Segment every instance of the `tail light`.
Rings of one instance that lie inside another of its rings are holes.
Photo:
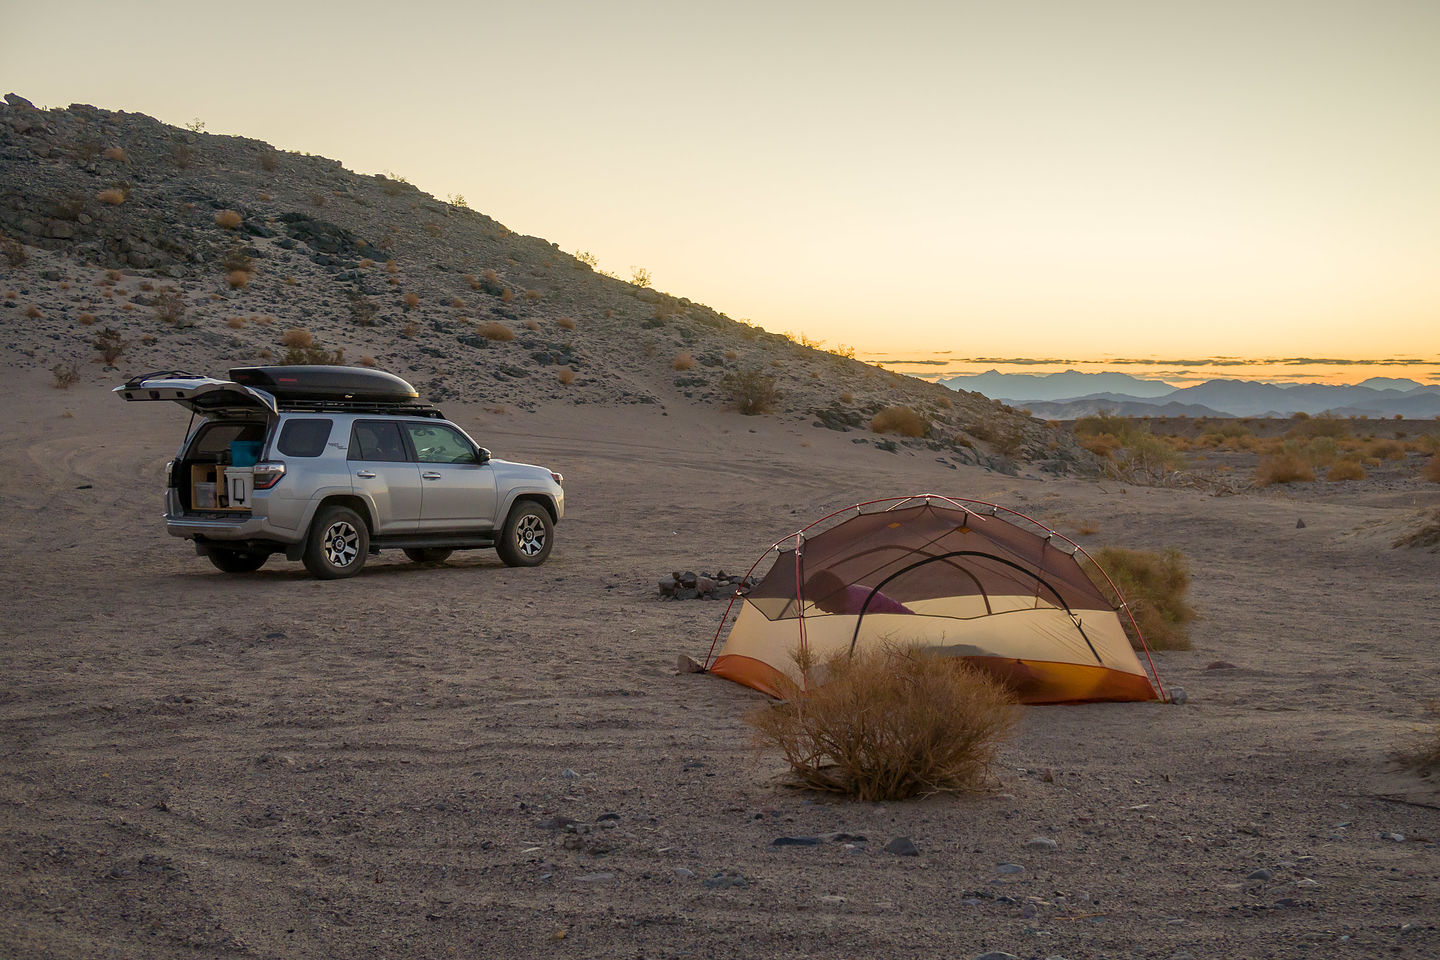
[[[285,463],[276,461],[274,462],[263,462],[255,464],[253,468],[253,487],[257,490],[267,490],[274,487],[284,476],[286,472]]]

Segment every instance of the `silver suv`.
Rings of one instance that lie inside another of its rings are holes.
[[[226,381],[174,371],[139,376],[114,389],[127,401],[173,401],[193,411],[191,428],[166,472],[165,521],[169,534],[187,539],[220,570],[231,573],[254,572],[275,552],[300,561],[319,579],[351,577],[381,548],[398,548],[417,563],[442,563],[455,549],[494,548],[508,566],[533,566],[543,563],[553,549],[554,527],[564,515],[563,476],[546,468],[497,459],[419,397],[413,386],[396,376],[371,369],[325,366],[232,368]]]

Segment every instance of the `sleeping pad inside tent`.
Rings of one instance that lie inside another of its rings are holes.
[[[914,644],[961,659],[1008,684],[1023,704],[1153,700],[1157,690],[1132,647],[1117,611],[1080,565],[1081,550],[1069,540],[1018,513],[981,502],[929,496],[856,504],[775,544],[776,560],[760,581],[737,597],[739,609],[723,647],[705,664],[711,673],[780,697],[783,674],[803,688],[812,681],[796,665],[796,652],[803,651],[812,664],[877,643]]]

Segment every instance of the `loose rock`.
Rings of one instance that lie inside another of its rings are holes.
[[[883,848],[887,852],[899,856],[907,856],[912,857],[919,856],[919,850],[910,838],[902,836],[893,839]]]

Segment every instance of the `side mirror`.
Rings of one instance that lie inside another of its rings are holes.
[[[486,464],[491,460],[492,456],[491,452],[487,448],[481,447],[477,447],[476,452],[478,463],[482,465]]]

